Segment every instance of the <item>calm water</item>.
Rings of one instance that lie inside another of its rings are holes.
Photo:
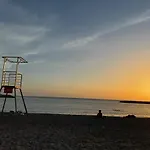
[[[129,114],[133,114],[139,117],[150,117],[150,105],[142,104],[127,104],[119,103],[119,101],[109,100],[100,100],[72,99],[49,98],[32,97],[25,97],[26,103],[28,110],[28,112],[33,112],[38,113],[36,112],[43,113],[62,114],[70,114],[89,115],[96,115],[99,109],[101,109],[103,114],[107,116],[124,116]],[[13,110],[14,108],[14,99],[7,99],[5,110],[6,111]],[[19,96],[17,99],[18,105],[18,110],[24,111],[23,105],[21,100]],[[2,109],[3,99],[0,99],[0,105]]]

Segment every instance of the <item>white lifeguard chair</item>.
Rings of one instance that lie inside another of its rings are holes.
[[[4,101],[2,108],[2,114],[3,114],[5,106],[5,105],[7,98],[14,98],[15,100],[15,111],[17,114],[17,102],[16,93],[17,89],[19,90],[21,95],[25,110],[26,115],[28,113],[27,110],[27,109],[24,98],[23,93],[21,87],[22,89],[22,74],[18,72],[18,67],[20,63],[29,63],[26,60],[21,57],[15,56],[3,56],[4,61],[2,71],[2,76],[0,92],[0,97],[4,97],[5,98]],[[8,68],[7,70],[6,67],[7,63],[12,63],[16,65],[15,68],[15,70],[11,70],[11,72]],[[12,94],[14,93],[14,95],[10,95]]]

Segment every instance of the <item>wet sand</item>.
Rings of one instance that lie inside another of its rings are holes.
[[[138,118],[120,118],[114,117],[98,118],[94,116],[80,116],[62,115],[30,114],[27,116],[12,116],[8,115],[4,116],[0,116],[0,150],[62,150],[122,150],[150,150],[150,119]]]

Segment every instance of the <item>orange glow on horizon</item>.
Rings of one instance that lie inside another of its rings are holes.
[[[35,82],[35,85],[33,85],[29,88],[28,83],[25,87],[25,91],[26,95],[32,95],[55,96],[72,97],[89,98],[111,99],[115,99],[142,100],[150,100],[150,61],[148,56],[150,52],[148,51],[139,51],[137,54],[137,52],[126,56],[126,59],[123,55],[123,58],[119,57],[119,59],[110,66],[104,70],[99,70],[96,68],[97,69],[90,71],[94,74],[87,74],[73,78],[70,80],[64,81],[63,79],[59,79],[55,81],[53,85],[51,83],[47,82],[49,80],[43,81],[42,82],[42,86],[40,83]],[[38,86],[39,83],[41,86]]]

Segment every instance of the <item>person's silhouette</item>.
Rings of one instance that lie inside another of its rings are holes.
[[[100,109],[97,115],[97,117],[103,118],[102,117],[102,113]]]

